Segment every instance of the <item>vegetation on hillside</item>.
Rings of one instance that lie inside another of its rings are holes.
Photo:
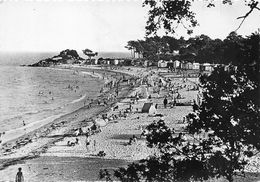
[[[49,58],[41,60],[40,61],[28,66],[37,67],[48,67],[52,65],[62,64],[73,63],[78,63],[82,60],[84,60],[78,54],[76,50],[72,50],[68,49],[62,51],[57,55],[50,58]]]

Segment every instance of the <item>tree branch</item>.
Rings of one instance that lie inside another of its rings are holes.
[[[243,19],[236,30],[235,29],[235,33],[239,28],[240,30],[240,28],[244,22],[247,17],[252,13],[254,9],[260,10],[259,6],[258,8],[257,6],[259,2],[251,2],[253,3],[248,6],[250,6],[250,10],[243,16],[238,17],[237,19]]]

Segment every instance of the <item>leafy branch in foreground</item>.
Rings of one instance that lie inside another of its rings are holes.
[[[146,28],[146,35],[156,34],[158,30],[162,28],[168,33],[175,33],[175,31],[180,25],[187,30],[188,35],[189,34],[193,33],[193,28],[199,25],[195,17],[196,13],[192,9],[191,7],[194,0],[145,0],[142,5],[149,8],[148,13],[148,18]],[[255,10],[260,10],[258,6],[259,1],[253,0],[244,0],[246,4],[250,9],[244,16],[238,17],[238,19],[243,19],[239,26],[235,31],[239,29],[247,17]],[[205,0],[205,2],[209,8],[215,6],[215,0]],[[221,0],[222,4],[232,5],[234,1],[232,0]]]

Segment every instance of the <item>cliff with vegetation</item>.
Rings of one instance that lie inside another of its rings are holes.
[[[59,55],[54,56],[51,58],[43,59],[38,62],[27,66],[38,67],[46,67],[59,64],[77,64],[81,63],[84,59],[79,56],[76,50],[73,50],[67,49],[60,52]]]

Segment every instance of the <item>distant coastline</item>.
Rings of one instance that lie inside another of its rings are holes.
[[[59,51],[51,52],[8,52],[0,51],[0,65],[3,66],[14,66],[27,65],[35,63],[43,59],[46,59],[54,56],[59,54]],[[113,58],[131,58],[131,56],[130,52],[126,51],[127,52],[110,52],[102,51],[97,53],[99,54],[95,57],[93,58],[97,59],[102,57]],[[85,58],[87,57],[80,52],[78,52],[79,56]]]

